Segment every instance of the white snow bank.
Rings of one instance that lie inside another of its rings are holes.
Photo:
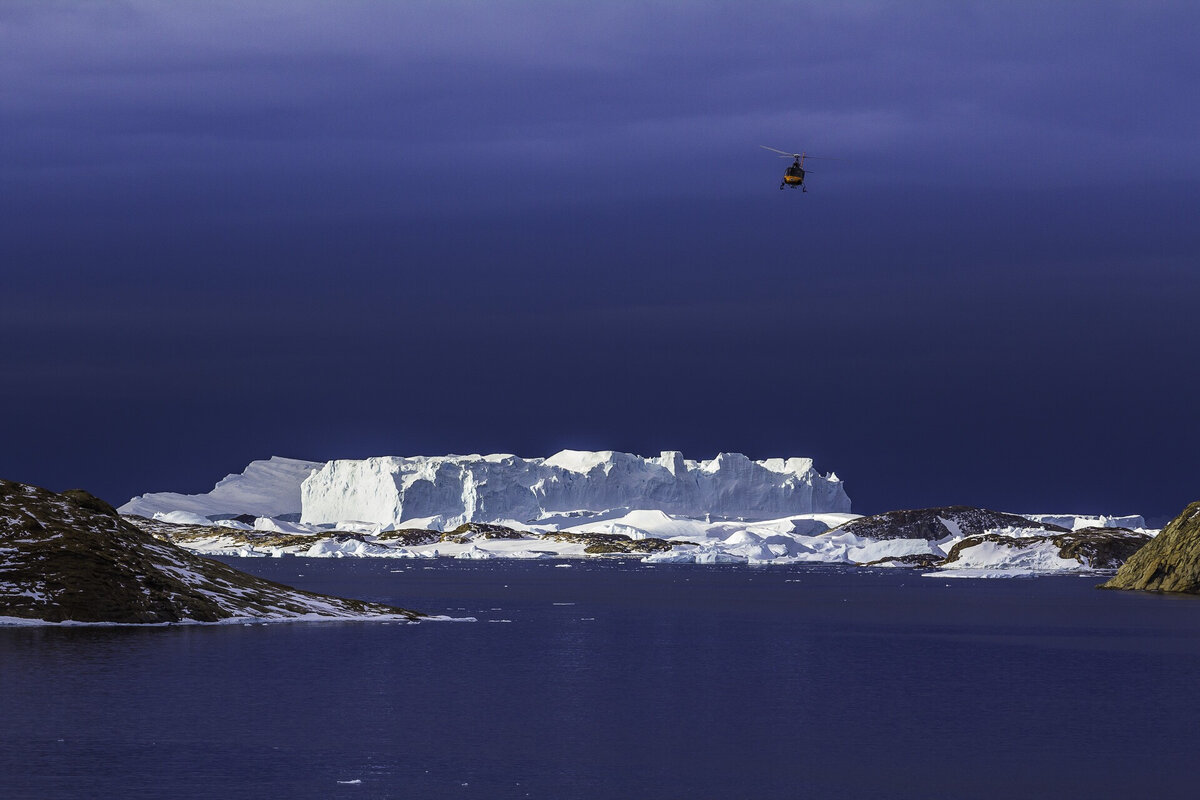
[[[308,534],[314,532],[313,528],[295,523],[288,522],[283,520],[267,517],[259,517],[255,519],[253,528],[258,531],[295,534]]]
[[[1022,546],[1011,546],[991,541],[983,541],[971,547],[962,549],[955,560],[944,565],[942,569],[949,571],[964,569],[1025,569],[1043,572],[1081,571],[1088,568],[1073,558],[1062,558],[1059,554],[1059,547],[1051,541],[1034,541]]]

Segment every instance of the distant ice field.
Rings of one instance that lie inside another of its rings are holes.
[[[507,454],[419,457],[386,457],[318,463],[277,457],[252,463],[241,474],[229,475],[206,494],[151,493],[132,499],[119,510],[169,523],[213,527],[212,536],[178,538],[177,543],[208,555],[400,558],[513,559],[582,558],[591,554],[588,541],[541,539],[540,534],[560,532],[666,540],[671,549],[643,555],[649,563],[760,564],[904,562],[916,558],[942,559],[966,537],[952,519],[943,520],[944,535],[918,539],[873,539],[836,530],[855,517],[841,480],[834,474],[821,475],[808,458],[778,458],[755,461],[737,453],[723,453],[707,461],[690,461],[674,450],[650,458],[612,451],[563,451],[546,458],[523,458]],[[987,532],[1029,540],[1028,546],[980,545],[947,565],[963,577],[997,577],[1094,570],[1087,558],[1062,558],[1053,543],[1036,541],[1043,521],[1069,529],[1122,526],[1144,530],[1142,517],[1075,514],[1028,514],[1029,526],[1009,524]],[[469,537],[463,541],[407,541],[387,534],[407,530],[449,531],[465,523],[499,524],[531,535],[515,539]],[[297,535],[290,539],[260,534]]]

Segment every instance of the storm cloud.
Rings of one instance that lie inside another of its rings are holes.
[[[1011,510],[1170,514],[1195,497],[1196,389],[1200,171],[1200,108],[1190,98],[1200,66],[1193,39],[1200,15],[1191,3],[111,3],[6,3],[0,7],[0,338],[0,473],[58,488],[82,484],[117,502],[147,490],[201,491],[226,472],[271,454],[313,458],[487,450],[540,456],[561,447],[811,456],[845,477],[857,511],[964,501]],[[809,194],[776,191],[783,162],[759,144],[840,159],[812,162]]]

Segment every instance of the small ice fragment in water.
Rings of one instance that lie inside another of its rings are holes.
[[[351,780],[338,780],[337,783],[345,785],[355,785],[363,783],[361,779],[353,779]]]

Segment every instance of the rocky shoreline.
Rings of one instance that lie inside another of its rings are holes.
[[[424,618],[424,614],[387,605],[306,592],[246,574],[226,564],[204,558],[165,539],[151,535],[120,516],[111,505],[83,491],[54,492],[24,484],[0,480],[0,617],[47,622],[146,624],[175,623],[207,623],[246,619],[258,621],[384,619],[411,622]]]

